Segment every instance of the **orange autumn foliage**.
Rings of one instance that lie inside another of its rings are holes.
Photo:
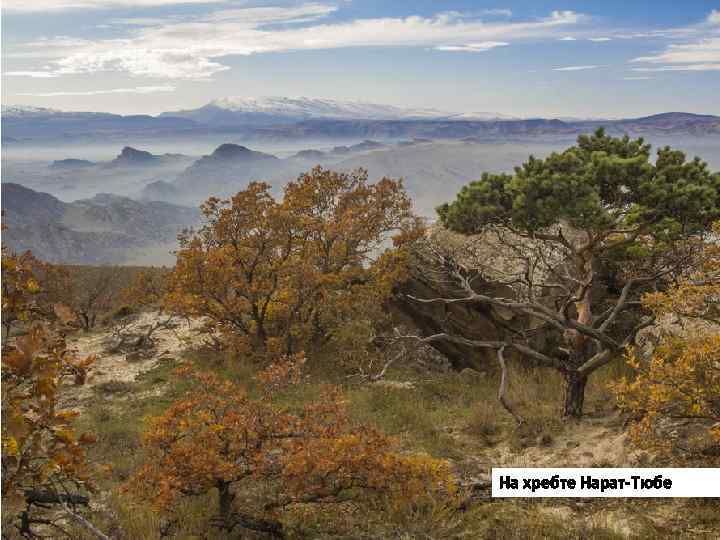
[[[90,435],[76,436],[71,424],[78,413],[60,408],[58,402],[59,392],[65,384],[83,385],[94,357],[79,359],[68,353],[62,339],[54,338],[40,326],[35,326],[27,334],[16,339],[14,344],[3,347],[2,362],[3,392],[2,397],[2,446],[3,496],[19,497],[27,490],[50,485],[55,481],[68,480],[81,485],[88,482],[84,447],[94,440]]]
[[[349,174],[332,172],[318,167],[286,185],[283,200],[274,199],[268,184],[254,183],[228,200],[210,199],[201,207],[207,223],[200,230],[182,237],[176,265],[170,277],[166,305],[181,315],[206,317],[208,335],[218,336],[237,351],[276,355],[289,354],[331,339],[335,330],[352,317],[360,304],[379,306],[388,295],[401,265],[401,258],[387,250],[389,240],[403,242],[416,236],[422,228],[411,212],[411,203],[400,182],[385,178],[374,184],[367,181],[367,172],[360,170]]]
[[[329,388],[322,401],[307,404],[298,412],[287,411],[277,405],[274,396],[279,389],[298,380],[299,368],[304,359],[301,355],[273,365],[258,378],[262,389],[259,397],[251,397],[242,387],[209,373],[192,373],[198,385],[161,415],[150,422],[144,441],[147,462],[130,480],[125,489],[134,496],[140,494],[161,511],[171,514],[180,497],[218,492],[217,513],[224,528],[236,526],[279,534],[283,527],[283,511],[296,505],[329,504],[351,500],[359,505],[368,505],[381,500],[403,500],[409,504],[421,497],[435,494],[448,498],[456,491],[447,463],[424,456],[399,454],[395,441],[370,426],[353,426],[349,420],[337,389]],[[242,503],[249,497],[255,504]]]
[[[709,243],[704,247],[698,270],[677,283],[667,291],[648,294],[643,297],[643,305],[655,313],[659,320],[669,324],[649,358],[643,358],[636,349],[627,353],[627,361],[637,374],[633,381],[623,380],[616,387],[621,408],[631,413],[635,419],[630,432],[632,439],[641,446],[665,453],[684,448],[685,457],[693,458],[690,448],[695,446],[693,441],[685,440],[679,441],[669,435],[674,430],[667,430],[674,420],[697,422],[706,433],[698,438],[717,441],[716,449],[720,450],[720,300],[720,245]],[[703,461],[717,454],[704,442]],[[715,225],[715,233],[720,232],[720,225]]]
[[[90,473],[86,460],[86,446],[95,441],[91,434],[77,435],[72,424],[78,413],[60,406],[60,394],[68,385],[83,385],[94,361],[93,357],[79,358],[67,351],[63,337],[54,334],[42,302],[43,290],[33,270],[44,266],[28,253],[20,256],[2,251],[2,274],[3,290],[2,313],[3,321],[22,322],[27,329],[24,335],[13,337],[7,333],[2,343],[2,484],[3,516],[17,517],[20,534],[33,536],[33,525],[49,523],[46,511],[51,504],[77,500],[78,494],[90,487]],[[36,499],[42,499],[45,505],[38,505]]]

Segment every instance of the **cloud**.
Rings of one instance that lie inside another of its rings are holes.
[[[465,52],[482,52],[490,50],[497,47],[507,46],[510,43],[505,42],[487,41],[489,42],[471,43],[459,46],[438,46],[434,49],[440,51]]]
[[[214,12],[198,20],[205,22],[238,22],[250,25],[275,24],[280,23],[289,24],[294,23],[311,22],[329,15],[337,10],[336,6],[313,3],[292,7],[252,7],[236,9],[227,9]]]
[[[201,4],[224,3],[228,0],[3,0],[2,9],[13,12],[34,12],[57,11],[80,9],[100,9],[154,7],[185,4]]]
[[[374,18],[328,23],[321,20],[337,8],[325,4],[309,3],[292,8],[260,7],[219,10],[195,19],[141,27],[131,31],[128,37],[90,42],[65,53],[51,65],[50,71],[57,74],[77,74],[107,71],[124,72],[134,76],[180,79],[207,79],[230,68],[219,60],[229,56],[293,51],[382,46],[389,47],[458,47],[476,52],[488,49],[487,43],[508,43],[512,40],[551,37],[584,20],[584,16],[572,11],[553,11],[548,17],[525,21],[487,22],[457,13],[441,13],[431,17],[411,16],[403,18]]]
[[[706,23],[713,25],[720,25],[720,10],[713,9],[709,14],[706,19]]]
[[[600,66],[594,65],[581,65],[577,66],[570,66],[555,68],[552,69],[555,71],[578,71],[594,69],[598,68]]]
[[[632,68],[636,71],[714,71],[720,69],[720,37],[709,37],[694,42],[682,44],[671,44],[662,52],[656,55],[639,57],[632,59],[631,63],[651,64],[653,66]]]
[[[175,86],[168,85],[163,86],[144,86],[129,88],[119,88],[103,90],[87,91],[65,91],[42,93],[23,93],[17,94],[22,96],[45,97],[72,96],[89,96],[111,94],[149,94],[163,92],[172,92],[176,90]]]
[[[98,28],[107,28],[111,25],[138,26],[155,26],[172,22],[173,18],[151,17],[136,17],[134,18],[118,18],[109,20],[106,24],[95,26]]]
[[[672,66],[646,67],[634,68],[631,70],[638,72],[652,72],[675,71],[716,71],[720,70],[720,63],[708,63],[704,64],[696,64]]]
[[[603,42],[612,41],[612,38],[606,37],[598,37],[594,38],[588,38],[589,41],[596,42]]]
[[[559,38],[558,41],[576,41],[576,38],[571,36],[564,36],[566,37]]]
[[[3,73],[4,76],[19,77],[42,78],[53,78],[58,76],[58,74],[50,71],[11,71]]]
[[[511,17],[513,13],[511,9],[499,8],[493,9],[485,9],[480,12],[484,15],[503,17]]]

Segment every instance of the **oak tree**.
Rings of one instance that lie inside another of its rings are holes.
[[[278,405],[274,396],[286,385],[298,381],[303,357],[299,355],[272,364],[257,377],[262,390],[259,397],[251,397],[245,389],[212,373],[190,372],[199,384],[150,424],[144,440],[146,463],[128,482],[127,491],[146,500],[165,513],[171,516],[179,498],[214,493],[217,497],[217,525],[230,530],[238,528],[265,532],[275,537],[284,537],[283,512],[293,507],[318,505],[326,511],[329,505],[351,501],[361,506],[384,500],[403,500],[409,503],[432,494],[449,501],[456,489],[446,461],[398,453],[395,442],[377,430],[366,426],[354,426],[349,420],[338,391],[329,387],[322,401],[306,403],[300,411],[292,412]]]
[[[38,534],[37,528],[51,532],[57,537],[60,533],[72,536],[63,525],[69,518],[101,536],[89,522],[73,509],[78,505],[87,505],[88,497],[82,493],[90,487],[90,470],[85,458],[85,447],[95,440],[91,434],[77,435],[72,424],[78,413],[61,406],[61,392],[71,385],[83,385],[94,361],[94,357],[80,358],[68,351],[63,338],[54,332],[49,320],[43,318],[44,311],[38,310],[33,298],[43,292],[31,267],[38,262],[28,254],[19,257],[2,250],[3,320],[23,321],[27,332],[17,337],[4,336],[2,347],[2,484],[3,518],[10,518],[22,536],[31,538]],[[63,510],[59,515],[52,509],[59,506]]]
[[[417,234],[420,222],[411,214],[411,203],[400,182],[385,178],[375,183],[368,182],[366,171],[338,173],[318,167],[286,185],[282,201],[274,198],[268,184],[254,183],[228,200],[210,199],[201,206],[206,222],[203,227],[182,237],[176,265],[171,275],[167,305],[177,313],[206,318],[208,334],[218,335],[236,350],[274,355],[289,354],[332,339],[334,331],[350,318],[359,301],[372,297],[377,306],[391,291],[390,281],[397,269],[384,254],[392,237],[398,242]]]

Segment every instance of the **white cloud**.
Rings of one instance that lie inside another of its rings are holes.
[[[2,74],[5,76],[18,77],[41,78],[53,78],[59,75],[55,73],[50,71],[10,71]]]
[[[720,10],[713,9],[709,14],[707,17],[706,22],[712,25],[720,25]]]
[[[199,20],[205,22],[235,22],[259,25],[270,23],[274,24],[281,23],[288,24],[314,21],[337,11],[336,6],[313,3],[292,7],[251,7],[235,9],[227,9],[213,12]]]
[[[570,66],[555,68],[552,69],[555,71],[578,71],[594,69],[598,68],[600,66],[594,65],[581,65],[577,66]]]
[[[245,8],[221,10],[190,21],[172,22],[138,28],[122,39],[102,40],[86,43],[66,53],[52,65],[51,71],[58,74],[72,74],[111,71],[125,72],[135,76],[187,79],[206,79],[229,68],[218,60],[224,57],[274,52],[374,46],[403,46],[448,47],[448,42],[475,52],[489,49],[488,43],[500,46],[512,40],[551,37],[582,21],[585,17],[572,11],[555,11],[545,18],[519,22],[485,22],[456,13],[442,13],[432,17],[420,17],[359,19],[336,23],[321,23],[297,26],[298,21],[315,21],[333,12],[336,7],[315,3],[289,8]]]
[[[571,36],[564,36],[566,37],[559,38],[558,41],[576,41],[576,38]]]
[[[511,9],[499,8],[493,9],[485,9],[480,12],[484,15],[503,17],[511,17],[513,13]]]
[[[80,9],[136,8],[143,7],[153,7],[186,4],[201,4],[224,3],[228,0],[3,0],[2,10],[16,12],[33,12],[56,11]]]
[[[107,28],[111,25],[138,26],[155,26],[172,22],[173,18],[149,17],[138,17],[134,18],[118,18],[109,20],[106,24],[95,26],[98,28],[102,27]]]
[[[68,91],[41,93],[23,93],[17,94],[22,96],[45,97],[72,96],[89,96],[109,94],[149,94],[163,92],[172,92],[176,90],[175,86],[166,85],[164,86],[144,86],[129,88],[119,88],[103,90],[87,91]]]
[[[507,46],[510,43],[505,42],[487,41],[489,42],[471,43],[459,46],[438,46],[434,49],[440,51],[465,52],[482,52],[490,50],[497,47]]]
[[[720,70],[720,63],[707,63],[703,64],[696,64],[672,66],[648,67],[633,68],[632,70],[638,72],[652,72],[675,71],[716,71]]]
[[[636,71],[714,71],[720,69],[720,37],[710,37],[690,43],[669,45],[661,54],[635,58],[630,62],[637,63],[652,64],[652,67],[640,67],[632,68]]]
[[[598,37],[594,38],[588,38],[589,41],[596,42],[605,42],[612,41],[612,38],[606,37]]]

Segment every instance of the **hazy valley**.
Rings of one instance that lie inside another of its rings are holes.
[[[720,117],[674,113],[633,120],[530,120],[501,118],[491,113],[457,115],[431,110],[412,110],[368,104],[273,98],[264,101],[220,100],[197,110],[143,117],[127,117],[97,113],[66,113],[45,109],[4,108],[2,182],[18,184],[39,193],[46,193],[68,204],[84,206],[98,194],[111,194],[132,199],[144,213],[151,203],[167,203],[181,206],[182,219],[162,223],[161,232],[132,225],[130,215],[119,213],[101,223],[67,217],[35,229],[18,246],[49,255],[51,259],[69,262],[169,262],[173,234],[193,223],[194,208],[210,196],[226,197],[246,187],[250,181],[267,181],[277,193],[286,182],[317,165],[343,171],[366,168],[371,178],[402,178],[419,214],[433,218],[435,206],[453,197],[461,187],[484,172],[510,172],[531,154],[540,158],[569,145],[578,134],[603,125],[610,133],[644,137],[656,147],[670,145],[706,159],[712,168],[720,167]],[[18,198],[3,198],[2,206],[9,220],[23,211]],[[54,235],[60,239],[52,253],[40,242],[50,224]],[[76,234],[91,240],[81,252],[71,248]],[[108,198],[95,199],[94,205],[107,207]],[[146,250],[139,258],[135,255],[140,245]],[[16,235],[8,234],[8,240],[14,244]]]

